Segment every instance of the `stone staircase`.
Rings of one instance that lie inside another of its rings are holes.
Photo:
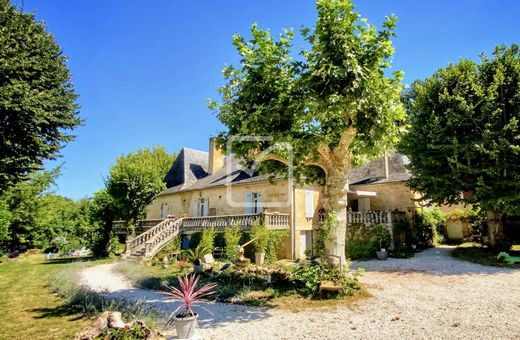
[[[161,222],[149,230],[132,239],[126,241],[126,250],[123,257],[125,258],[137,260],[143,260],[151,258],[163,247],[176,236],[179,235],[182,224],[183,218],[177,219],[167,219]]]

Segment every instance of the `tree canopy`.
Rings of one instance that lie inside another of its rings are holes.
[[[139,219],[145,218],[146,208],[162,190],[166,189],[164,178],[176,157],[176,154],[168,154],[163,147],[158,146],[151,149],[147,148],[143,149],[139,149],[136,153],[130,153],[124,156],[118,157],[115,164],[111,167],[108,179],[106,184],[108,193],[113,199],[119,211],[119,216],[134,226]]]
[[[331,234],[326,244],[326,251],[345,259],[346,197],[348,189],[347,174],[351,167],[373,157],[381,155],[397,141],[404,115],[400,100],[402,74],[398,72],[387,75],[394,50],[390,39],[394,36],[395,16],[387,17],[381,30],[367,23],[354,8],[350,0],[318,0],[316,5],[318,20],[312,29],[302,29],[301,33],[308,46],[301,51],[292,46],[293,30],[285,30],[277,40],[266,30],[259,29],[255,23],[251,29],[251,39],[247,40],[239,34],[233,36],[233,43],[240,56],[240,65],[226,67],[223,72],[227,83],[219,89],[221,100],[211,102],[210,106],[227,129],[219,135],[222,146],[237,136],[270,136],[273,140],[251,141],[232,144],[228,152],[249,161],[262,154],[263,165],[260,169],[265,173],[287,173],[288,153],[287,149],[271,147],[285,143],[290,144],[294,159],[291,169],[297,181],[316,182],[324,184],[324,207],[329,212],[336,211],[337,222],[331,229]]]
[[[57,43],[41,22],[36,22],[33,14],[26,14],[19,11],[7,0],[0,0],[0,192],[19,181],[27,178],[27,174],[36,169],[40,169],[44,160],[58,158],[60,149],[74,137],[68,132],[81,123],[78,114],[78,105],[74,102],[77,96],[74,92],[70,74],[66,64],[66,59]]]
[[[436,202],[452,204],[461,203],[478,203],[484,208],[499,214],[520,215],[520,53],[518,45],[496,47],[492,58],[482,55],[480,63],[464,60],[440,69],[424,81],[416,81],[405,93],[404,100],[409,116],[409,128],[398,148],[410,158],[409,168],[413,175],[409,183],[411,187],[424,195],[424,199]]]

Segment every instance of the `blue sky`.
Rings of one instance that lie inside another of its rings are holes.
[[[77,139],[63,149],[61,158],[56,162],[48,162],[48,168],[63,162],[62,174],[58,181],[57,194],[79,199],[103,188],[103,180],[116,157],[146,146],[163,145],[171,153],[184,146],[207,151],[208,138],[223,128],[207,107],[207,98],[217,98],[217,87],[223,83],[221,70],[225,65],[235,63],[237,59],[230,37],[235,33],[247,34],[253,21],[277,35],[283,28],[312,26],[316,15],[313,0],[277,0],[249,1],[240,0],[158,1],[129,1],[11,0],[16,4],[23,3],[24,11],[35,12],[67,54],[85,125],[76,130]],[[444,0],[428,1],[406,0],[357,0],[356,9],[372,23],[379,24],[388,13],[398,15],[397,38],[393,41],[396,49],[393,68],[405,71],[405,83],[430,76],[436,69],[461,58],[476,58],[481,51],[490,52],[496,44],[519,42],[520,0]]]

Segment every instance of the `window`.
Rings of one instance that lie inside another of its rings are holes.
[[[246,192],[246,205],[245,212],[249,214],[254,214],[262,212],[262,194],[258,192]]]
[[[202,197],[194,200],[193,205],[193,216],[208,216],[209,208],[209,201],[207,197]]]
[[[366,197],[362,197],[358,199],[358,210],[362,212],[365,212],[370,210],[371,209],[370,204],[370,198]]]
[[[314,192],[309,190],[306,190],[305,193],[305,217],[308,218],[313,218],[314,214]]]
[[[161,217],[162,219],[166,219],[168,215],[168,203],[166,202],[162,202],[161,205]]]

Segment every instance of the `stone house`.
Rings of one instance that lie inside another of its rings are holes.
[[[231,223],[225,221],[239,221],[245,225],[253,218],[264,218],[270,228],[285,228],[290,230],[290,235],[279,249],[279,257],[284,258],[302,258],[313,250],[317,231],[324,217],[321,187],[313,185],[303,186],[279,177],[272,183],[265,177],[251,173],[242,168],[238,160],[231,157],[225,157],[211,138],[208,153],[183,147],[165,178],[167,189],[162,192],[147,209],[147,220],[159,222],[171,217],[184,217],[183,225],[190,226],[197,230],[209,225],[225,227]],[[381,223],[391,226],[395,211],[410,212],[416,207],[415,196],[404,184],[410,175],[404,167],[408,158],[393,152],[389,157],[380,158],[362,167],[354,169],[349,174],[350,187],[348,204],[349,208],[348,223]],[[182,233],[190,235],[190,230],[187,226]]]

